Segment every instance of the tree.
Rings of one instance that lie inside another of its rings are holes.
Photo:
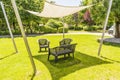
[[[91,15],[92,11],[93,13],[92,8],[92,7],[85,10],[87,11],[85,11],[83,16],[84,20],[84,22],[88,24],[89,26],[93,25],[94,21],[92,20],[93,16],[92,18]],[[86,5],[84,6],[89,5],[90,5],[94,3],[92,0],[84,0],[82,3],[82,5]]]
[[[44,0],[16,0],[17,6],[20,13],[21,18],[26,32],[28,33],[32,33],[35,32],[33,31],[38,32],[34,30],[37,30],[33,27],[35,26],[38,27],[40,26],[38,26],[39,24],[40,22],[41,24],[41,18],[28,13],[29,12],[24,11],[27,10],[31,10],[39,12],[41,12],[43,8],[44,2]],[[0,0],[3,1],[4,5],[5,5],[5,9],[7,13],[7,15],[9,19],[10,24],[13,31],[16,32],[20,31],[19,27],[18,26],[14,12],[11,4],[9,3],[11,3],[10,0]],[[4,21],[4,19],[1,18],[0,20],[2,20],[2,25]],[[1,14],[3,14],[1,11],[0,14],[0,16],[3,16]],[[3,27],[0,27],[0,31],[1,29]]]
[[[115,31],[115,38],[120,38],[120,11],[119,10],[120,10],[120,5],[119,4],[120,3],[120,0],[113,0],[112,9],[111,9],[110,17],[109,17],[108,25],[111,26],[111,23],[113,24],[114,23],[116,24],[115,29],[116,31]],[[110,0],[93,0],[95,3],[98,3],[98,2],[102,4],[100,6],[99,5],[96,6],[95,10],[99,10],[99,12],[97,11],[97,14],[93,13],[93,15],[99,15],[100,16],[101,15],[101,17],[99,18],[99,20],[96,21],[99,21],[100,20],[100,22],[97,22],[102,24],[102,20],[104,20],[105,17],[106,15],[105,13],[106,13],[106,10],[107,10],[109,3]],[[94,12],[94,9],[93,9],[93,12]],[[97,16],[96,19],[98,19]],[[102,16],[103,16],[103,17]]]
[[[56,28],[57,31],[59,28],[59,27],[63,27],[63,23],[62,22],[58,20],[50,19],[46,24],[45,26],[50,26],[48,27]]]
[[[92,7],[91,8],[91,15],[92,19],[94,22],[94,24],[99,25],[103,25],[103,22],[105,19],[106,14],[105,16],[107,8],[103,5],[103,2],[98,2],[100,3],[96,2],[93,2],[93,4],[98,4]]]
[[[115,18],[115,24],[116,24],[115,28],[116,32],[115,30],[115,36],[116,38],[120,38],[120,7],[119,3],[120,5],[120,0],[113,0],[113,3],[111,13],[113,13],[113,14]]]
[[[78,27],[78,12],[74,13],[73,15],[75,23],[75,27]]]
[[[41,18],[34,15],[30,14],[23,9],[30,10],[40,12],[42,11],[43,7],[44,1],[40,0],[20,0],[16,2],[19,4],[17,4],[19,9],[20,13],[23,23],[24,26],[25,24],[25,29],[27,33],[33,33],[35,29],[34,30],[34,25],[35,25],[39,27],[40,26],[38,26],[41,19]]]

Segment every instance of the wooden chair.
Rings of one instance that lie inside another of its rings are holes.
[[[69,45],[72,41],[73,40],[69,38],[65,38],[59,42],[60,46],[63,45]]]
[[[39,39],[38,42],[39,46],[39,50],[42,51],[42,47],[43,49],[44,47],[46,52],[47,48],[49,48],[49,46],[50,42],[46,39]]]

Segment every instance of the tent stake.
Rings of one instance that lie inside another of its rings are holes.
[[[100,44],[98,52],[98,57],[100,54],[102,46],[105,33],[108,21],[108,20],[110,13],[112,5],[112,1],[114,0],[110,0],[109,3],[109,8],[108,9],[106,18],[103,30],[102,36],[100,40]]]
[[[18,52],[15,42],[12,32],[10,26],[7,16],[5,10],[4,6],[2,2],[0,2],[1,7],[6,21],[8,29],[9,29],[9,32],[13,43],[16,53]]]
[[[17,8],[15,0],[11,0],[12,5],[14,9],[14,10],[18,23],[21,30],[21,31],[24,41],[28,54],[30,58],[31,63],[33,68],[34,73],[32,74],[35,75],[36,73],[36,68],[32,55],[28,42],[26,37],[25,32],[23,28],[22,22]]]

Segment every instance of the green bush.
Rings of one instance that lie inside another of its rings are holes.
[[[83,25],[78,25],[80,26],[76,26],[75,29],[76,30],[83,30]]]
[[[0,35],[4,35],[4,31],[0,31]]]
[[[63,33],[63,27],[60,27],[58,30],[59,33]],[[67,33],[68,32],[68,28],[64,28],[64,32]]]
[[[96,31],[96,28],[93,26],[84,26],[83,29],[85,31]]]
[[[14,30],[12,31],[14,35],[16,35],[21,34],[21,31],[19,30]]]
[[[8,30],[6,31],[0,31],[0,35],[9,35],[9,31]]]
[[[45,30],[45,26],[40,26],[39,29],[40,32],[44,32]]]
[[[51,27],[46,26],[45,28],[44,26],[44,33],[56,33],[57,31],[57,30]]]
[[[103,28],[103,26],[101,25],[94,25],[91,27],[93,27],[97,30],[102,30]]]
[[[58,29],[58,28],[63,26],[62,22],[57,20],[51,19],[46,23],[45,27],[46,26],[47,26]]]
[[[70,30],[74,30],[74,25],[70,25],[69,28]]]

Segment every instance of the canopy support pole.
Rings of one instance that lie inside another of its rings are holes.
[[[0,2],[1,7],[6,21],[8,29],[9,29],[9,32],[13,43],[16,53],[18,52],[15,42],[12,32],[10,26],[7,16],[5,10],[4,6],[2,2]]]
[[[65,31],[64,20],[62,16],[63,29],[63,40],[65,37]]]
[[[108,20],[110,13],[112,5],[112,1],[114,0],[110,0],[109,3],[109,8],[108,9],[106,18],[103,30],[102,36],[100,40],[100,44],[98,52],[98,57],[100,54],[102,46],[105,33],[108,22]]]
[[[28,54],[32,65],[33,71],[34,71],[33,74],[34,76],[36,73],[36,68],[32,55],[28,42],[27,37],[26,39],[25,31],[24,31],[22,22],[17,8],[15,0],[11,0],[12,5],[14,9],[14,10],[18,23],[21,30],[21,31],[24,41]]]

